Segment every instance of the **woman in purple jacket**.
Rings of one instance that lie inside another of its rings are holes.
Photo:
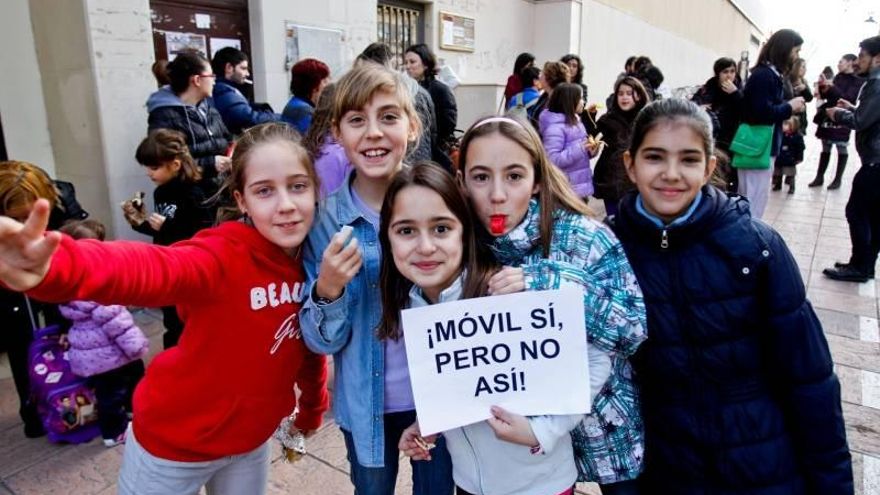
[[[579,117],[584,105],[582,88],[575,83],[562,83],[555,88],[550,98],[546,111],[542,112],[539,117],[540,131],[544,147],[552,163],[566,174],[572,187],[578,195],[586,201],[594,191],[590,166],[590,155],[586,130]]]
[[[71,369],[76,375],[89,378],[89,385],[95,388],[99,426],[105,446],[112,447],[123,442],[129,419],[126,411],[131,409],[131,398],[135,387],[144,374],[144,365],[142,359],[148,352],[149,342],[143,333],[134,323],[133,317],[124,306],[114,305],[105,306],[89,301],[72,301],[59,307],[61,314],[73,323],[66,336],[70,346],[68,353]],[[104,240],[105,227],[95,220],[82,220],[65,224],[61,231],[77,239],[89,239]]]

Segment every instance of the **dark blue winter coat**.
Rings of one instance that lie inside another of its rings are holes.
[[[744,90],[742,121],[751,124],[774,126],[774,132],[771,156],[777,156],[781,142],[782,136],[781,122],[792,116],[792,108],[784,98],[782,77],[769,63],[762,63],[753,70],[746,83]]]
[[[167,85],[150,95],[146,103],[149,114],[148,123],[150,131],[159,128],[171,129],[182,132],[186,137],[186,143],[192,156],[201,168],[206,192],[210,194],[214,190],[210,186],[211,179],[216,178],[215,157],[225,155],[232,137],[223,122],[222,118],[210,98],[205,98],[196,105],[185,104]]]
[[[840,389],[822,327],[808,300],[796,263],[778,232],[750,216],[747,199],[729,197],[707,185],[695,213],[681,224],[662,229],[635,210],[636,194],[632,192],[622,199],[620,212],[612,223],[641,285],[647,308],[648,337],[631,360],[640,392],[646,437],[645,468],[641,478],[646,494],[683,495],[748,495],[853,494],[853,478],[840,401]]]
[[[314,105],[309,101],[294,95],[289,100],[282,112],[282,120],[293,127],[304,136],[310,127],[315,109]]]
[[[218,78],[213,90],[213,102],[221,116],[224,123],[229,131],[234,134],[240,134],[248,128],[259,124],[281,120],[281,116],[270,111],[260,110],[254,108],[241,92],[229,81],[222,78]]]

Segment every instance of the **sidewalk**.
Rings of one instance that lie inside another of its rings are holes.
[[[820,272],[835,261],[848,259],[850,245],[844,210],[851,181],[859,162],[851,145],[851,163],[841,190],[810,189],[806,187],[815,172],[819,149],[810,133],[807,158],[799,175],[796,194],[788,195],[783,191],[772,193],[765,219],[783,235],[798,262],[812,302],[824,326],[841,383],[848,438],[853,453],[857,495],[880,495],[880,332],[878,328],[878,291],[874,280],[861,284],[837,282],[826,279]],[[83,494],[113,494],[124,447],[105,449],[99,440],[80,446],[55,446],[43,439],[31,440],[24,438],[17,412],[18,405],[4,354],[0,359],[0,495],[16,495],[58,493]],[[309,455],[294,465],[282,463],[278,447],[274,446],[268,493],[273,494],[352,494],[342,437],[329,415],[325,425],[308,443]],[[151,339],[152,349],[161,349],[161,317],[157,311],[140,311],[135,316]],[[401,464],[399,494],[411,493],[408,462]],[[595,485],[579,485],[579,493],[599,494]],[[834,156],[828,175],[832,177],[836,163]]]

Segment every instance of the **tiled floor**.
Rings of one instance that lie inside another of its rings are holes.
[[[853,452],[857,495],[880,495],[880,331],[878,327],[878,294],[875,281],[862,284],[834,282],[821,275],[821,269],[848,257],[850,246],[846,222],[843,213],[851,179],[859,160],[853,159],[846,175],[845,186],[837,191],[806,188],[815,170],[818,152],[815,140],[808,137],[808,155],[798,180],[796,195],[772,192],[765,219],[782,233],[798,262],[808,293],[825,329],[842,386],[843,407],[850,446]],[[60,493],[81,494],[110,494],[115,492],[115,479],[121,459],[122,448],[105,449],[99,442],[76,446],[54,446],[42,439],[29,441],[23,437],[17,413],[17,401],[4,356],[0,356],[0,495]],[[310,454],[295,465],[284,464],[276,447],[270,474],[269,494],[351,494],[344,446],[339,430],[329,422],[309,443]],[[161,348],[161,322],[156,312],[139,312],[136,317],[149,335],[154,349]],[[404,461],[400,476],[399,494],[409,493],[409,470]],[[599,494],[595,485],[581,485],[578,493]],[[828,176],[832,174],[836,164],[832,162]]]

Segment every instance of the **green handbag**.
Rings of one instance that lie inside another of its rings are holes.
[[[733,153],[732,167],[739,169],[768,169],[770,165],[770,153],[772,146],[774,130],[774,125],[754,125],[741,123],[729,148]]]

